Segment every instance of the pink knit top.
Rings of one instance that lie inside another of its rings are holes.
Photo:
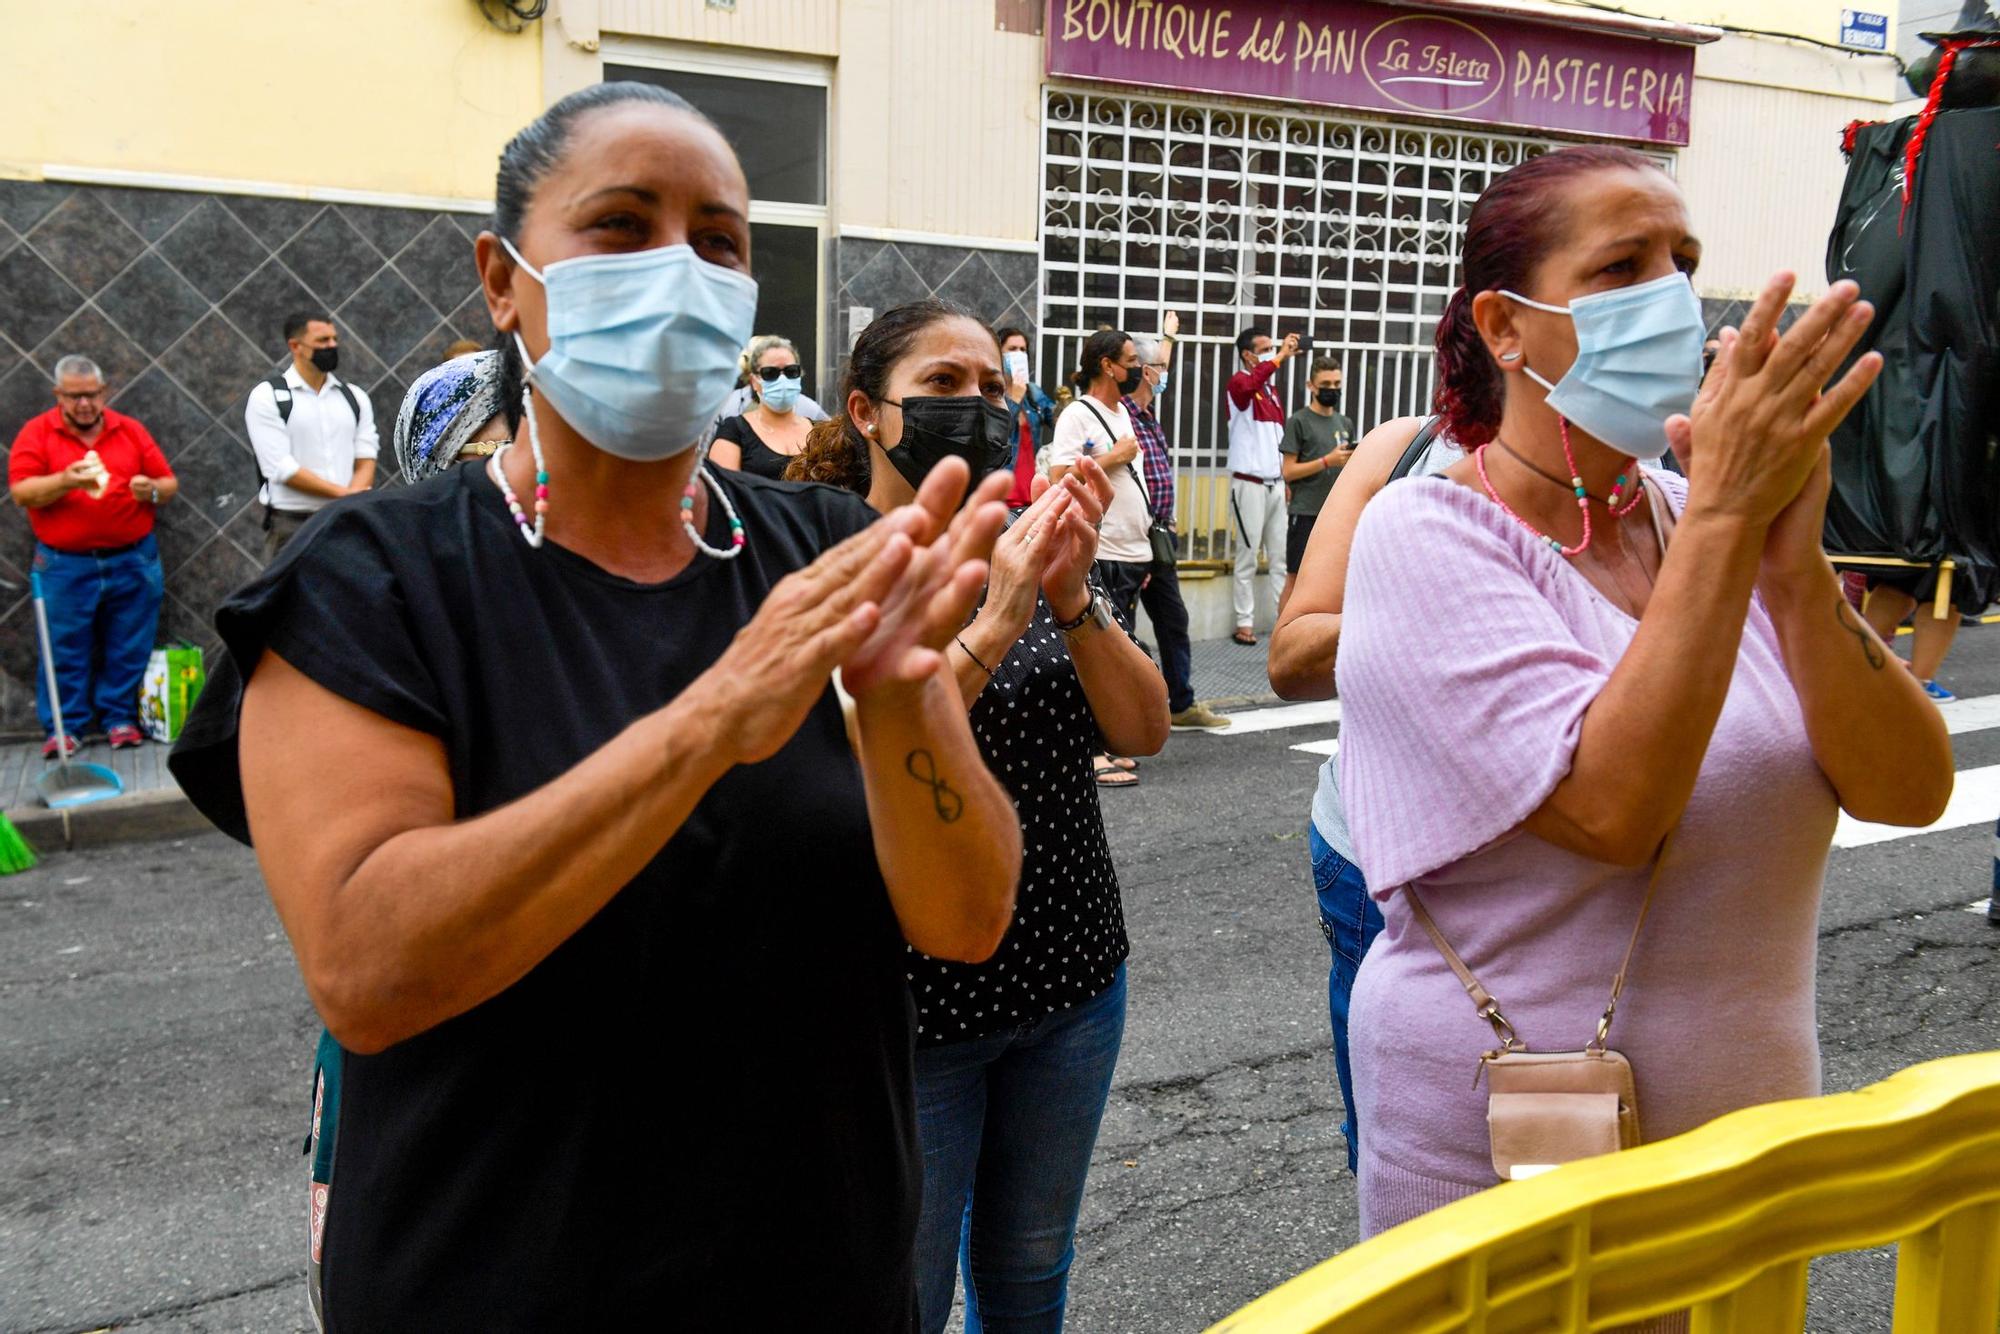
[[[1352,546],[1340,658],[1343,711],[1341,781],[1361,866],[1387,923],[1359,970],[1350,1015],[1364,1237],[1492,1184],[1484,1088],[1472,1089],[1479,1056],[1496,1042],[1397,889],[1414,882],[1444,932],[1532,1049],[1578,1049],[1590,1038],[1642,899],[1649,871],[1622,871],[1563,850],[1520,829],[1571,767],[1583,719],[1639,624],[1480,493],[1436,477],[1389,486],[1365,511]],[[1729,693],[1642,935],[1609,1042],[1632,1061],[1646,1140],[1679,1134],[1734,1108],[1819,1092],[1814,986],[1818,905],[1838,804],[1813,756],[1768,613],[1752,599]],[[1680,477],[1647,471],[1678,513],[1686,492]]]

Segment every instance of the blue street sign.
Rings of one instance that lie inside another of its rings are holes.
[[[1840,45],[1876,51],[1886,51],[1888,47],[1888,20],[1887,15],[1847,9],[1842,9],[1841,14]]]

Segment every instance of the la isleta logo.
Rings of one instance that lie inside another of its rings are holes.
[[[1507,62],[1498,46],[1480,30],[1458,19],[1418,14],[1391,19],[1375,28],[1362,42],[1360,65],[1373,88],[1392,102],[1416,111],[1462,115],[1489,101],[1502,90]]]

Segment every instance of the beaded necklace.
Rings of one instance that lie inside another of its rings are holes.
[[[679,505],[682,527],[698,550],[718,560],[731,560],[740,554],[746,542],[743,523],[730,498],[706,467],[708,445],[702,444]],[[523,412],[528,421],[530,446],[536,470],[536,487],[532,523],[504,471],[504,458],[515,442],[511,440],[499,446],[487,460],[489,476],[499,490],[524,540],[535,550],[543,545],[549,502],[549,477],[528,387],[523,385]],[[725,549],[708,545],[692,519],[699,486],[705,483],[712,497],[722,505],[730,528],[731,546]]]
[[[1592,539],[1592,525],[1589,506],[1591,499],[1576,465],[1565,419],[1559,416],[1558,422],[1566,463],[1571,474],[1570,487],[1573,491],[1581,514],[1583,533],[1581,542],[1575,547],[1565,546],[1560,539],[1542,533],[1513,510],[1500,496],[1489,479],[1484,455],[1493,442],[1489,441],[1474,451],[1475,467],[1483,488],[1490,499],[1518,524],[1564,557],[1574,558],[1589,549]],[[1644,494],[1644,480],[1642,475],[1628,500],[1621,495],[1628,475],[1621,473],[1616,479],[1605,503],[1614,518],[1623,518],[1635,508]],[[1527,461],[1502,442],[1503,449],[1539,475],[1559,485],[1562,481]]]

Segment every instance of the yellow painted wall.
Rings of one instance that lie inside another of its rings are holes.
[[[0,174],[36,177],[46,163],[476,200],[491,199],[496,156],[506,140],[542,109],[540,33],[509,35],[490,27],[470,0],[0,0],[0,87],[8,90],[0,123]]]

